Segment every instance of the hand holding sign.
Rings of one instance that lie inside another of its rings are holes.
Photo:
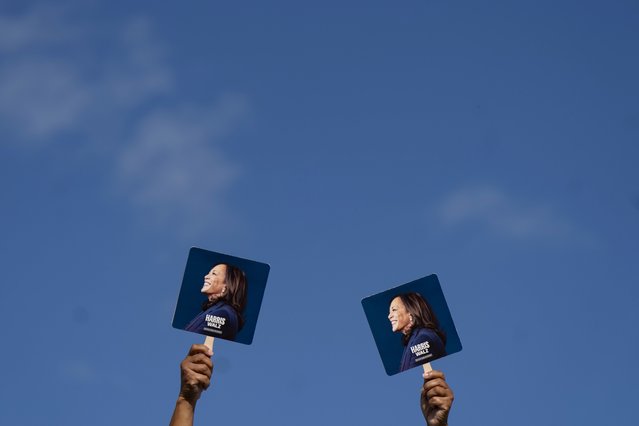
[[[209,387],[213,366],[212,360],[214,337],[246,344],[251,344],[270,267],[266,264],[192,247],[189,255],[172,324],[173,327],[205,335],[206,339],[203,345],[193,345],[181,365],[181,383],[180,392],[171,421],[170,426],[193,426],[194,407],[202,392]]]
[[[428,426],[447,426],[448,422],[448,415],[454,399],[454,394],[446,382],[444,374],[441,371],[431,370],[423,373],[424,382],[421,393],[420,404],[422,412]]]
[[[206,345],[192,345],[187,356],[180,365],[181,373],[181,385],[179,397],[194,405],[199,398],[202,392],[208,388],[210,384],[210,380],[213,369],[213,365],[211,360],[212,352]]]
[[[427,426],[447,426],[448,416],[454,398],[452,391],[446,382],[443,373],[432,369],[429,362],[461,350],[461,344],[436,275],[431,275],[423,278],[363,299],[362,304],[379,352],[388,376],[422,365],[424,382],[421,392],[420,405]]]
[[[210,358],[212,354],[210,348],[205,345],[193,345],[190,349],[189,353],[180,365],[181,375],[181,381],[180,392],[176,404],[173,415],[170,422],[170,426],[192,426],[195,406],[197,401],[200,397],[201,393],[209,387],[211,375],[213,370],[213,365]]]

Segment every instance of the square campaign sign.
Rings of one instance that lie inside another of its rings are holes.
[[[193,247],[190,250],[172,324],[175,328],[251,345],[270,268],[267,264]]]
[[[462,346],[437,277],[433,274],[428,276],[365,298],[361,301],[387,375],[393,375],[460,351]]]

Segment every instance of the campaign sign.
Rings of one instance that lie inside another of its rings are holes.
[[[434,274],[362,299],[362,305],[387,374],[393,375],[460,351],[462,346],[437,277]]]
[[[190,250],[172,324],[174,328],[251,345],[270,268],[267,264],[193,247]]]

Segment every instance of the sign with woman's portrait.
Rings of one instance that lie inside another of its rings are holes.
[[[393,375],[460,351],[462,346],[437,277],[434,274],[362,299],[362,305],[387,374]]]
[[[172,324],[176,328],[200,334],[251,345],[270,268],[268,264],[193,247],[190,250]]]

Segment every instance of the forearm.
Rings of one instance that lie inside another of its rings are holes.
[[[194,418],[195,402],[191,402],[187,400],[180,396],[176,402],[174,412],[170,422],[170,426],[192,426]]]

